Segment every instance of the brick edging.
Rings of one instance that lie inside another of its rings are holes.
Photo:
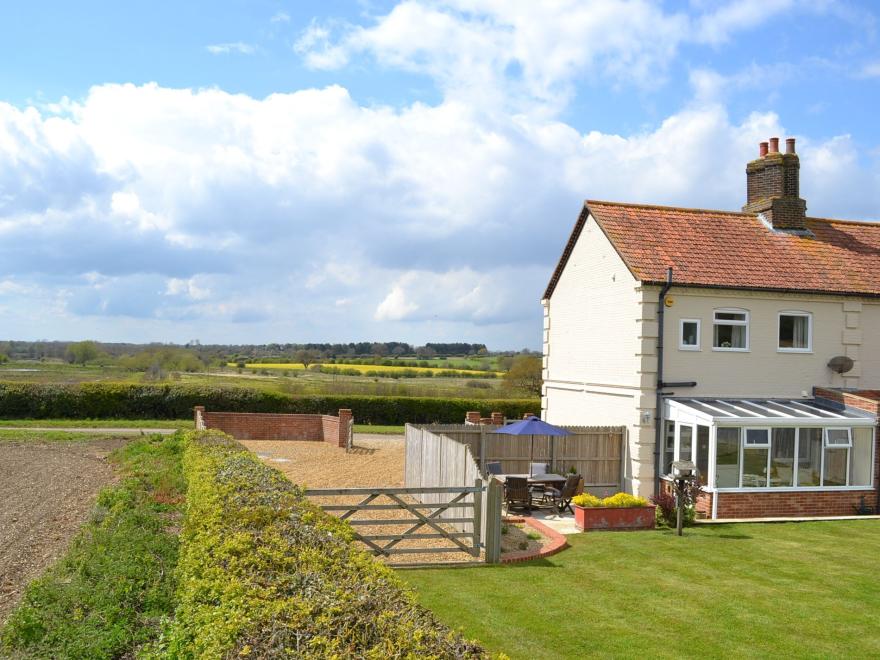
[[[550,542],[542,547],[538,552],[525,554],[517,553],[512,553],[501,558],[501,563],[517,563],[541,558],[545,558],[556,554],[568,547],[567,539],[564,535],[554,530],[548,526],[534,519],[521,517],[513,518],[510,517],[503,519],[503,522],[512,523],[524,523],[532,527],[550,540]]]

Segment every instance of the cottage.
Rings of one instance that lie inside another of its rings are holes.
[[[586,201],[543,297],[544,317],[544,363],[543,418],[552,423],[625,425],[628,429],[625,481],[630,491],[647,496],[660,489],[672,459],[693,460],[699,469],[704,492],[697,509],[714,518],[835,515],[849,515],[878,505],[877,417],[880,412],[880,223],[809,218],[799,191],[799,159],[791,138],[781,154],[777,137],[760,144],[759,157],[747,165],[747,196],[742,212],[733,212],[596,201]]]

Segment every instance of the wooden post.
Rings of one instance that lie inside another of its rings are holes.
[[[490,476],[486,491],[486,513],[484,523],[486,527],[485,540],[485,559],[487,563],[492,564],[500,563],[501,547],[501,522],[502,496],[503,489],[500,481]]]
[[[480,427],[479,444],[479,460],[480,462],[479,467],[482,473],[487,474],[486,461],[486,439],[485,437],[486,433],[485,428],[482,424]]]
[[[473,540],[473,556],[479,556],[481,542],[482,520],[482,509],[483,483],[481,479],[477,478],[474,482],[474,486],[479,490],[473,493]]]

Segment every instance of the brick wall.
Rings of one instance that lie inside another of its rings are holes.
[[[876,503],[876,493],[873,489],[854,491],[811,492],[788,492],[776,493],[770,492],[748,493],[717,493],[718,501],[717,518],[799,517],[820,516],[849,516],[857,514],[855,508],[859,503],[860,496],[864,496],[867,504],[873,507]]]
[[[352,413],[350,409],[341,409],[337,416],[314,414],[287,414],[208,412],[202,406],[197,406],[194,411],[197,429],[218,429],[240,440],[256,439],[263,440],[291,440],[327,442],[336,446],[346,448],[348,443]]]

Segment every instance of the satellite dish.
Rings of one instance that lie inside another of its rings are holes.
[[[846,356],[836,356],[829,361],[827,365],[828,367],[837,373],[841,374],[849,372],[854,367],[854,361],[850,358]]]

